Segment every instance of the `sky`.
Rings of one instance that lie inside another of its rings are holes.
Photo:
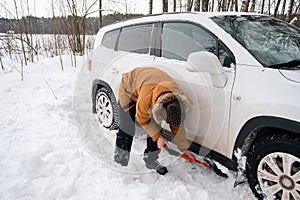
[[[38,17],[52,17],[53,15],[52,9],[52,5],[54,5],[54,12],[56,16],[66,15],[67,11],[66,0],[15,0],[17,3],[18,17],[30,15]],[[114,11],[125,13],[127,9],[127,13],[137,13],[148,14],[149,9],[148,4],[149,0],[102,0],[103,2],[102,4],[106,14],[110,13]],[[14,0],[0,0],[0,17],[7,18],[16,18],[16,11],[14,3]],[[99,6],[98,5],[98,0],[85,0],[88,7],[95,1],[97,2],[91,11],[94,11],[94,13],[89,16],[98,16],[97,10]],[[154,0],[153,5],[153,13],[160,13],[162,8],[161,7],[161,0]],[[83,7],[82,4],[84,0],[77,0],[79,9]],[[83,13],[82,10],[79,10],[80,13]]]
[[[30,15],[38,17],[53,17],[52,4],[54,9],[54,16],[65,16],[69,14],[67,7],[67,0],[0,0],[0,17],[5,18],[16,18],[16,10],[14,5],[14,1],[17,1],[18,18],[25,16]],[[128,13],[148,14],[149,10],[149,0],[102,0],[103,4],[102,8],[104,9],[103,15],[108,14],[113,12]],[[82,15],[84,9],[83,2],[87,2],[87,6],[88,8],[93,2],[97,2],[90,11],[93,13],[88,16],[99,16],[98,7],[99,9],[98,0],[74,0],[77,2],[79,10],[78,9],[79,15]],[[162,12],[162,0],[153,0],[153,14],[160,13]],[[169,11],[172,11],[172,0],[169,0]],[[262,0],[256,0],[256,4],[259,5]],[[271,8],[272,6],[271,13],[274,8],[272,3]],[[289,0],[287,0],[287,5],[289,4]],[[180,11],[178,7],[176,11]],[[181,2],[186,2],[185,0]],[[267,5],[265,5],[267,10]],[[281,10],[282,5],[280,5]],[[286,10],[288,7],[286,5]],[[241,0],[238,1],[241,2]]]

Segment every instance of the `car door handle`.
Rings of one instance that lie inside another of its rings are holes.
[[[118,74],[119,72],[120,71],[116,68],[112,68],[112,70],[111,68],[112,74]]]

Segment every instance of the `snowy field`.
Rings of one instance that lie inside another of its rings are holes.
[[[64,71],[61,70],[59,58],[42,59],[36,63],[25,66],[25,80],[21,81],[20,74],[14,69],[0,70],[0,148],[0,200],[8,200],[21,199],[25,200],[36,199],[68,199],[72,200],[79,199],[106,199],[113,200],[117,199],[144,200],[175,200],[180,199],[215,200],[248,200],[255,199],[246,183],[235,188],[233,186],[235,177],[233,172],[229,172],[229,178],[225,179],[216,175],[210,170],[171,157],[164,152],[161,153],[161,163],[167,163],[169,172],[166,176],[160,176],[144,167],[142,157],[145,135],[140,129],[135,139],[129,166],[123,167],[116,165],[113,161],[114,133],[100,128],[95,118],[91,113],[90,96],[79,92],[83,90],[88,94],[90,90],[89,85],[83,87],[82,82],[87,81],[88,77],[85,70],[72,67],[70,57],[64,56]],[[18,67],[17,63],[12,63],[7,59],[3,59],[4,65]],[[78,57],[78,67],[83,61],[83,57]]]

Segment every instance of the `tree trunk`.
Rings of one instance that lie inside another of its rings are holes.
[[[244,0],[242,1],[241,12],[248,12],[248,11],[250,0]]]
[[[199,12],[200,10],[200,0],[195,0],[194,7],[194,11]],[[202,4],[203,6],[204,1],[205,0],[202,0]],[[203,8],[204,7],[202,7],[202,8]],[[203,10],[202,9],[202,11],[203,11]]]
[[[2,70],[5,70],[2,60],[1,56],[0,58],[0,61]]]
[[[168,0],[162,0],[162,8],[163,12],[168,12]]]
[[[255,8],[256,0],[252,0],[250,10],[250,12],[254,12],[255,10]]]
[[[264,12],[265,0],[262,0],[261,11],[262,15]]]
[[[238,0],[234,0],[235,7],[235,11],[238,12]]]
[[[288,13],[287,19],[289,22],[292,18],[292,14],[294,5],[294,0],[290,0],[289,9],[288,7],[288,11],[287,15]]]
[[[268,3],[268,15],[272,14],[271,13],[271,0],[269,0]]]
[[[102,11],[102,0],[99,0],[99,27],[100,29],[103,25]]]
[[[226,9],[227,1],[228,0],[222,0],[222,11],[226,11],[227,7]]]
[[[149,14],[151,15],[153,11],[153,0],[149,0]]]
[[[176,1],[176,0],[173,0],[173,12],[176,12],[176,6],[177,8]]]
[[[218,12],[220,12],[222,7],[222,0],[217,0],[218,4]]]
[[[285,12],[286,0],[284,0],[283,3],[281,13],[281,19],[284,20],[285,18],[284,14],[285,16]]]
[[[278,12],[279,6],[281,2],[281,0],[277,0],[277,1],[274,11],[274,17],[276,17]]]
[[[192,8],[192,0],[187,0],[187,11],[190,12],[191,12]]]
[[[228,10],[233,11],[233,0],[228,0],[227,5],[227,12]]]

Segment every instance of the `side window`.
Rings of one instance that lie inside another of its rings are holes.
[[[181,22],[171,22],[169,23],[164,23],[161,38],[161,56],[166,58],[179,60],[186,61],[190,53],[198,51],[208,51],[213,53],[218,56],[222,64],[226,61],[230,62],[228,58],[229,55],[224,48],[220,46],[214,36],[210,34],[205,30],[198,26],[194,24]]]
[[[143,54],[148,54],[149,52],[151,42],[151,38],[152,34],[153,24],[146,24],[142,25],[138,25],[124,28],[122,28],[118,44],[118,50],[131,52]]]
[[[118,35],[120,31],[119,28],[118,30],[114,30],[106,33],[105,34],[103,37],[101,44],[105,47],[109,48],[110,49],[114,49],[115,47],[116,42],[118,37]]]
[[[234,63],[234,59],[232,55],[229,52],[223,45],[219,44],[218,45],[218,55],[217,55],[219,59],[221,64],[225,67],[229,67],[230,68],[232,63]]]
[[[187,23],[176,23],[170,22],[172,23],[164,23],[163,28],[161,39],[161,56],[172,59],[184,60],[186,61],[190,53],[197,51],[208,51],[216,53],[216,40],[209,34],[204,30],[197,26],[193,24]]]

